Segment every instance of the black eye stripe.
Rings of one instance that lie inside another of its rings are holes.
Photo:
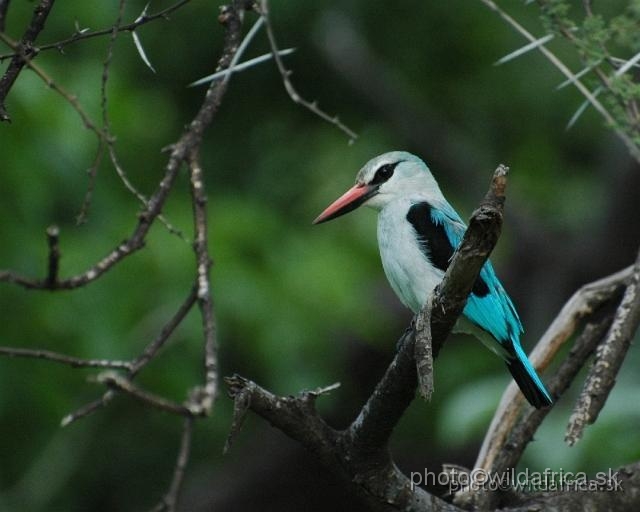
[[[381,184],[385,182],[392,177],[393,174],[396,167],[401,161],[397,161],[397,162],[385,164],[378,168],[375,174],[373,179],[370,184],[373,185],[377,185]]]

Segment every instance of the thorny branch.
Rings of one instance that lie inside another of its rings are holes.
[[[78,215],[76,219],[77,224],[85,223],[92,200],[94,190],[97,179],[98,169],[101,162],[106,144],[113,148],[114,138],[111,133],[107,104],[107,83],[109,76],[109,71],[113,56],[113,50],[124,12],[125,1],[121,0],[119,6],[116,20],[113,26],[107,49],[107,54],[103,63],[103,70],[101,80],[101,105],[103,124],[101,133],[105,136],[98,136],[98,145],[92,166],[88,169],[87,173],[89,180],[84,198]]]
[[[53,225],[47,230],[48,256],[46,275],[42,278],[25,276],[14,270],[0,270],[0,282],[12,283],[28,289],[57,291],[72,290],[89,285],[145,246],[147,236],[156,219],[162,222],[174,233],[183,236],[164,219],[161,212],[181,169],[186,167],[189,172],[194,225],[195,283],[189,294],[155,339],[150,342],[139,356],[127,361],[85,359],[46,350],[0,347],[0,354],[12,357],[37,358],[76,367],[109,369],[92,379],[107,388],[101,397],[80,407],[63,418],[61,424],[65,426],[104,407],[118,394],[127,394],[149,406],[184,417],[183,433],[170,488],[155,509],[171,511],[175,509],[189,454],[195,419],[209,415],[217,395],[218,375],[216,328],[209,277],[212,261],[208,248],[206,196],[199,150],[206,128],[210,125],[218,110],[240,53],[250,42],[250,37],[241,45],[242,23],[245,11],[260,10],[259,26],[266,23],[269,38],[285,87],[291,98],[348,134],[352,139],[357,136],[338,120],[327,115],[314,104],[308,103],[297,94],[281,61],[276,47],[275,36],[269,20],[266,0],[261,3],[261,10],[248,0],[232,0],[230,5],[220,7],[219,21],[226,29],[222,53],[215,72],[230,71],[225,79],[211,83],[200,108],[177,142],[169,147],[169,155],[163,176],[154,192],[147,199],[132,185],[119,162],[115,149],[115,137],[110,127],[107,89],[116,38],[124,31],[132,31],[144,24],[168,15],[189,2],[184,0],[154,14],[143,13],[133,23],[123,24],[125,0],[120,0],[117,18],[111,28],[95,31],[79,30],[67,39],[37,47],[34,43],[53,4],[53,0],[42,0],[35,10],[32,22],[21,41],[14,41],[0,29],[0,39],[12,50],[12,54],[0,55],[0,61],[9,57],[12,61],[0,84],[0,118],[9,119],[3,103],[21,69],[26,65],[50,88],[61,96],[79,115],[85,127],[96,135],[98,144],[92,166],[88,169],[89,183],[77,221],[81,222],[86,219],[95,187],[98,169],[106,149],[117,174],[126,186],[144,205],[131,234],[100,260],[84,271],[68,277],[60,277],[60,230]],[[184,403],[177,403],[143,389],[133,382],[140,371],[154,358],[197,302],[202,322],[204,364],[204,384],[192,389]],[[102,126],[98,127],[91,119],[76,97],[61,87],[33,60],[42,51],[55,48],[62,52],[66,45],[100,36],[110,36],[103,66],[100,91],[102,118]],[[9,1],[0,0],[0,26],[3,30]]]
[[[112,27],[94,31],[84,30],[77,30],[73,35],[66,39],[51,43],[41,45],[33,48],[36,54],[45,51],[53,49],[62,52],[65,47],[71,44],[92,38],[99,37],[111,34],[114,28]],[[117,29],[118,32],[129,31],[133,31],[141,26],[158,19],[169,19],[169,15],[191,1],[189,0],[181,0],[172,5],[156,13],[140,16],[133,22],[124,25],[120,25]],[[0,0],[0,22],[3,20],[2,9],[8,7],[9,0]],[[16,52],[9,54],[4,54],[0,55],[0,62],[5,59],[14,57]],[[0,23],[0,31],[4,30]]]
[[[4,102],[8,94],[23,68],[26,63],[35,53],[33,45],[40,32],[43,30],[46,20],[53,6],[55,0],[41,0],[34,9],[31,21],[24,33],[18,45],[14,48],[15,52],[8,67],[3,75],[0,79],[0,121],[10,121],[10,117],[6,110]],[[0,7],[1,19],[3,25],[8,6],[8,2]]]
[[[0,355],[12,357],[41,359],[68,365],[74,368],[101,368],[124,369],[128,370],[132,368],[132,363],[128,361],[120,361],[108,359],[85,359],[67,355],[47,350],[17,348],[13,347],[0,347]]]
[[[568,80],[574,86],[579,90],[589,104],[593,106],[625,145],[632,156],[636,161],[640,162],[640,148],[632,136],[623,129],[609,111],[597,97],[597,92],[592,92],[586,87],[577,74],[572,72],[563,61],[543,44],[538,44],[533,47],[542,53],[548,61],[560,71]],[[492,0],[479,0],[497,15],[532,44],[541,42],[527,30],[516,20]],[[630,100],[630,123],[637,132],[637,105]],[[606,87],[610,87],[606,75],[599,73],[599,77]],[[573,41],[573,36],[567,30],[562,35]],[[543,9],[547,2],[538,0]],[[580,44],[575,46],[580,50]]]
[[[127,257],[143,247],[148,233],[155,220],[160,218],[162,209],[180,170],[185,166],[190,170],[195,234],[194,251],[196,255],[196,282],[188,296],[155,339],[151,341],[139,356],[130,361],[84,359],[45,350],[0,347],[0,354],[15,357],[39,358],[76,367],[106,368],[111,370],[96,376],[94,380],[108,388],[103,396],[71,413],[62,420],[62,425],[66,425],[103,407],[118,393],[128,394],[145,404],[185,418],[182,440],[170,488],[161,503],[161,510],[174,511],[189,455],[194,419],[210,414],[217,394],[217,352],[215,324],[209,278],[210,259],[207,234],[206,197],[198,153],[205,132],[216,114],[228,85],[228,80],[211,83],[200,108],[177,142],[171,146],[164,175],[156,190],[144,204],[143,210],[138,217],[138,222],[129,238],[119,244],[108,255],[84,272],[68,278],[59,278],[60,249],[59,244],[59,228],[51,226],[47,231],[49,254],[46,276],[42,278],[30,278],[9,270],[0,271],[0,281],[17,284],[29,289],[53,290],[70,290],[90,284]],[[204,385],[193,388],[184,404],[179,404],[136,386],[132,380],[157,354],[197,302],[200,310],[204,343]],[[250,7],[246,1],[233,0],[232,4],[221,8],[219,20],[226,29],[223,47],[217,70],[227,69],[236,52],[241,39],[243,12]],[[101,143],[112,146],[107,109],[106,86],[115,36],[124,28],[120,25],[125,1],[121,1],[117,22],[109,31],[111,36],[108,53],[104,63],[101,90],[104,132],[93,128],[100,136]],[[38,23],[32,22],[35,27],[41,29],[46,15],[41,6],[51,7],[52,2],[42,2],[36,10]],[[39,72],[38,68],[28,59],[36,54],[21,55],[13,59]],[[34,29],[26,33],[20,45],[33,40],[39,31]],[[5,4],[1,4],[0,14],[6,14]],[[90,121],[83,115],[85,125],[93,127]],[[180,1],[172,10],[186,3]],[[77,100],[69,101],[80,108]],[[10,88],[9,84],[4,90],[6,95]],[[99,162],[98,156],[94,163],[96,167]],[[135,23],[145,22],[143,17]],[[10,41],[2,34],[4,42]],[[113,370],[125,370],[121,374]],[[98,155],[103,151],[100,145]],[[18,49],[18,44],[11,47]]]
[[[327,122],[332,124],[345,133],[350,139],[351,144],[358,138],[357,134],[343,123],[340,120],[337,116],[331,116],[321,109],[315,101],[311,102],[303,98],[298,92],[293,85],[290,78],[292,71],[286,68],[283,61],[276,41],[269,14],[269,9],[267,0],[260,0],[259,12],[263,16],[270,45],[272,54],[282,78],[285,89],[293,102],[299,104]]]
[[[171,483],[168,491],[158,504],[152,510],[152,512],[170,512],[175,511],[179,493],[181,488],[190,454],[194,427],[194,418],[188,415],[184,420],[182,437]]]

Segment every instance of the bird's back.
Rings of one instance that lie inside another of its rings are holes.
[[[446,203],[434,205],[423,199],[415,198],[400,198],[391,202],[380,211],[378,221],[378,239],[383,266],[388,279],[401,301],[415,313],[421,309],[432,291],[442,279],[445,271],[466,230],[466,226],[455,211]],[[491,263],[487,262],[482,269],[463,312],[470,322],[488,333],[498,341],[518,341],[522,326],[514,306],[498,279]]]

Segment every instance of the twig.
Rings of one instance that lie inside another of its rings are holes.
[[[141,355],[136,358],[132,363],[131,373],[129,374],[129,378],[135,377],[157,354],[167,341],[176,328],[180,325],[195,303],[197,296],[197,287],[194,285],[186,299],[180,306],[178,310],[172,317],[163,327],[158,335],[152,342],[147,345]]]
[[[565,439],[569,445],[573,445],[580,439],[587,424],[593,424],[596,420],[608,397],[615,383],[617,375],[628,350],[632,339],[638,329],[640,322],[640,253],[634,266],[632,275],[614,319],[605,339],[597,348],[595,361],[588,374],[581,393],[577,401],[570,419]]]
[[[171,152],[164,177],[155,193],[151,196],[144,211],[140,215],[138,224],[133,235],[87,272],[69,279],[59,284],[73,288],[85,285],[93,281],[128,255],[141,248],[145,237],[154,219],[159,214],[182,164],[190,157],[193,163],[195,157],[193,153],[200,144],[204,131],[211,122],[220,104],[227,86],[222,82],[216,82],[210,86],[200,109],[177,143],[171,146]],[[217,375],[215,360],[215,337],[212,308],[202,305],[205,342],[205,366],[207,370],[205,392],[199,405],[207,415],[211,408],[215,394]],[[240,38],[242,1],[234,0],[232,7],[223,6],[219,19],[227,28],[224,46],[218,66],[219,70],[228,66],[239,43]],[[194,291],[160,335],[134,364],[138,371],[164,343],[175,326],[180,323],[179,319],[189,311],[200,290],[200,279]],[[113,391],[109,390],[100,398],[65,416],[62,421],[62,426],[67,425],[103,407],[113,396]],[[12,272],[0,272],[0,281],[14,282],[26,287],[43,288],[40,282],[26,279]],[[205,316],[206,310],[210,311],[211,317]],[[206,245],[206,232],[204,238]]]
[[[267,34],[273,56],[281,76],[286,91],[293,102],[302,106],[321,118],[326,121],[334,125],[348,136],[352,144],[358,137],[356,133],[339,120],[338,116],[331,116],[318,107],[317,102],[310,102],[301,97],[293,85],[290,79],[292,72],[286,68],[282,59],[280,53],[271,24],[267,0],[260,0],[260,14],[264,17]]]
[[[196,258],[197,276],[197,295],[199,308],[201,313],[204,342],[204,358],[205,382],[202,406],[209,414],[218,392],[218,374],[216,324],[213,309],[213,300],[211,292],[209,274],[212,263],[208,247],[206,198],[202,173],[197,154],[193,154],[190,164],[190,180],[192,199],[195,237],[194,250]]]
[[[38,53],[49,50],[54,49],[61,51],[67,46],[74,43],[88,39],[111,34],[113,27],[103,29],[94,31],[77,31],[69,38],[55,42],[44,44],[35,48]],[[146,15],[137,19],[133,22],[119,27],[118,32],[128,31],[132,31],[143,25],[160,18],[165,19],[169,19],[169,15],[191,1],[189,0],[182,0],[156,13]],[[0,62],[5,59],[14,57],[16,53],[0,55]]]
[[[113,49],[118,35],[121,31],[120,28],[124,11],[125,1],[121,0],[117,18],[112,28],[111,34],[105,59],[103,63],[103,70],[101,78],[101,107],[103,123],[103,132],[107,135],[106,140],[107,147],[110,159],[115,170],[127,190],[139,200],[144,207],[148,206],[148,200],[133,184],[129,179],[124,169],[120,164],[115,148],[115,143],[116,139],[112,136],[108,108],[108,102],[107,85],[109,77],[109,71],[113,56]],[[185,237],[180,230],[176,228],[160,213],[157,218],[168,230],[171,233],[186,241]],[[136,21],[147,18],[145,6],[145,10]],[[88,193],[83,205],[83,212],[90,197]],[[95,181],[95,175],[97,171],[97,166],[93,166],[94,174],[91,178]],[[90,183],[89,191],[93,188],[93,184]]]
[[[584,42],[579,39],[571,28],[567,27],[560,19],[560,18],[550,7],[549,2],[542,0],[537,0],[539,5],[543,10],[548,9],[546,14],[548,18],[556,22],[558,32],[574,46],[584,62],[590,61],[584,50]],[[636,101],[630,96],[613,93],[613,99],[622,110],[626,110],[627,116],[627,120],[630,129],[636,132],[638,131],[637,122],[638,107]],[[594,71],[596,75],[601,83],[601,87],[608,91],[613,92],[612,80],[623,74],[632,66],[637,62],[638,53],[610,76],[600,65],[594,66]],[[606,46],[602,40],[598,40],[597,45],[607,62],[615,68],[615,66],[611,60],[611,56]],[[592,17],[591,6],[584,6],[588,17]]]
[[[98,383],[105,385],[113,389],[130,395],[142,403],[166,412],[189,417],[193,415],[191,409],[181,404],[174,402],[163,397],[144,390],[137,386],[130,380],[118,373],[112,371],[108,371],[97,375],[94,380]]]
[[[163,327],[157,337],[148,344],[140,355],[129,364],[128,368],[127,379],[133,380],[142,369],[155,357],[174,331],[182,322],[195,303],[197,289],[195,285],[186,299],[180,306],[178,310],[172,317]],[[104,393],[101,397],[81,407],[64,417],[61,422],[62,426],[66,426],[76,421],[89,415],[108,404],[114,396],[114,390],[110,389]]]
[[[89,178],[84,198],[78,214],[76,217],[76,224],[80,225],[86,222],[91,204],[92,204],[93,195],[97,178],[97,173],[104,154],[105,138],[101,137],[98,137],[98,143],[93,161],[90,167],[86,171],[86,173]]]
[[[49,249],[48,268],[47,278],[46,279],[49,286],[54,287],[58,281],[59,261],[60,257],[59,240],[59,235],[60,231],[58,226],[52,225],[47,228],[46,232]]]
[[[123,361],[103,359],[89,359],[79,358],[47,350],[37,349],[27,349],[21,348],[0,346],[0,354],[11,357],[30,358],[41,359],[64,364],[76,368],[98,368],[121,369],[130,370],[133,364],[128,361]]]
[[[89,403],[64,416],[60,423],[60,427],[65,427],[76,421],[89,415],[105,406],[114,396],[113,390],[109,390],[104,396]]]
[[[0,121],[10,121],[10,116],[6,110],[4,102],[8,94],[24,66],[35,53],[33,45],[37,37],[44,27],[47,18],[53,6],[55,0],[41,0],[35,8],[29,25],[25,31],[19,44],[12,47],[15,52],[4,74],[0,79]],[[4,19],[8,5],[2,6],[2,19],[4,25]]]
[[[187,464],[189,459],[193,434],[194,422],[194,417],[188,417],[184,419],[183,429],[180,446],[171,483],[168,491],[162,499],[152,510],[152,512],[175,512],[179,493],[182,485]]]
[[[79,102],[76,96],[70,93],[56,83],[42,68],[32,61],[31,56],[26,54],[22,56],[22,66],[26,65],[51,89],[62,97],[77,113],[80,117],[85,127],[89,130],[95,133],[98,138],[106,138],[105,134],[97,128]],[[5,34],[0,31],[0,39],[11,48],[18,50],[20,47],[20,43],[14,41]],[[5,109],[0,102],[0,121],[7,121],[10,119],[2,117],[7,112],[2,110]],[[2,96],[0,96],[0,101],[3,101]]]
[[[537,369],[542,370],[547,366],[567,340],[573,335],[582,319],[588,316],[589,322],[575,342],[568,357],[564,360],[549,384],[550,393],[557,397],[564,393],[601,340],[612,321],[614,308],[622,290],[631,277],[632,266],[598,281],[584,286],[573,295],[547,330],[528,358]],[[475,466],[486,474],[498,474],[515,466],[525,448],[531,440],[549,410],[535,410],[527,407],[523,412],[524,401],[520,396],[516,385],[512,382],[505,391],[486,435]],[[496,493],[482,492],[473,495],[461,494],[455,497],[458,503],[483,509],[496,508],[499,498]]]
[[[228,67],[224,76],[224,81],[227,82],[235,70],[240,59],[252,41],[255,36],[264,24],[264,17],[260,16],[258,19],[247,33],[239,46]]]
[[[86,222],[92,199],[99,167],[103,154],[105,146],[105,141],[110,148],[113,143],[113,137],[110,130],[110,125],[108,116],[106,87],[109,75],[109,69],[113,55],[113,49],[124,12],[125,0],[120,0],[116,21],[112,27],[111,34],[107,48],[107,53],[103,65],[100,90],[101,106],[103,124],[102,131],[106,137],[100,137],[96,154],[92,165],[87,172],[89,180],[80,211],[76,219],[78,225]]]

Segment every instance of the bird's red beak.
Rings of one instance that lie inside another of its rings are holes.
[[[313,222],[313,224],[319,224],[333,219],[352,211],[358,207],[377,192],[377,187],[363,184],[357,184],[350,189],[325,209]]]

